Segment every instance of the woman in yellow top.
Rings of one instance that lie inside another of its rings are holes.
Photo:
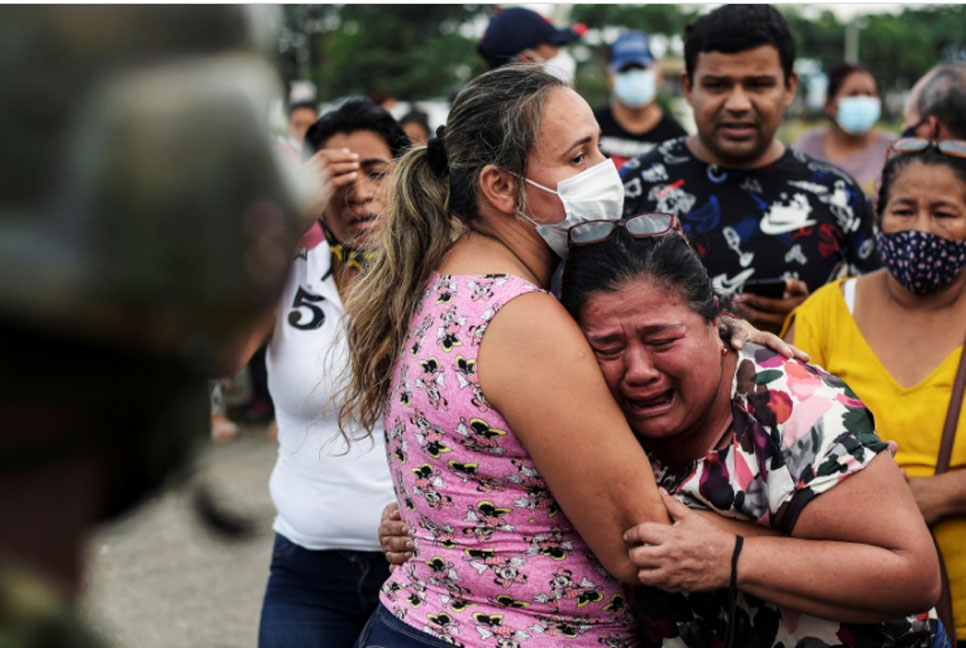
[[[955,633],[960,641],[966,640],[966,413],[959,418],[949,472],[934,476],[942,431],[966,332],[966,142],[905,139],[894,144],[893,155],[884,168],[877,208],[878,228],[877,243],[885,268],[859,278],[843,279],[820,289],[790,315],[784,337],[809,354],[813,361],[844,380],[874,414],[880,437],[898,442],[897,463],[903,468],[924,518],[934,532],[945,561],[951,585]]]

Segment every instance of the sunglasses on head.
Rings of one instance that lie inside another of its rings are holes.
[[[888,147],[886,160],[890,159],[894,155],[908,155],[921,153],[931,148],[935,148],[940,153],[947,156],[966,159],[966,141],[960,140],[934,140],[919,138],[900,138]]]
[[[632,236],[638,238],[659,237],[672,231],[683,232],[683,228],[675,215],[664,213],[645,213],[620,221],[598,220],[589,221],[573,226],[568,233],[568,245],[573,246],[588,245],[605,241],[612,237],[620,227],[624,229]]]

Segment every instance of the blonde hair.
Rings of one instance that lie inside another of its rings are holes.
[[[527,159],[537,140],[545,97],[552,88],[565,87],[563,82],[534,65],[506,65],[475,78],[456,96],[442,138],[448,162],[446,172],[433,171],[426,146],[409,151],[397,162],[389,183],[391,193],[384,218],[380,250],[369,271],[354,284],[345,301],[347,335],[351,357],[349,381],[339,397],[339,424],[343,434],[357,425],[369,435],[383,413],[394,368],[409,332],[410,322],[425,290],[429,278],[457,238],[479,218],[478,195],[479,176],[484,167],[491,164],[521,177],[525,175]],[[518,204],[524,203],[522,186],[517,186]]]

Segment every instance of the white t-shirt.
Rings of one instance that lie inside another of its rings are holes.
[[[273,529],[301,547],[314,550],[333,549],[380,551],[377,533],[382,508],[395,498],[385,453],[384,434],[380,426],[369,439],[352,442],[348,447],[339,432],[334,411],[325,411],[327,402],[343,379],[343,373],[349,362],[343,317],[343,308],[331,270],[331,251],[324,240],[312,249],[299,249],[277,311],[275,326],[266,356],[269,390],[274,403],[279,432],[279,454],[268,486],[277,511]]]

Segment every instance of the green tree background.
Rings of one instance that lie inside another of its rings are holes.
[[[388,91],[403,101],[445,96],[485,69],[485,65],[476,52],[476,39],[460,34],[460,28],[482,15],[483,25],[492,8],[478,5],[285,5],[283,9],[285,22],[280,50],[282,72],[284,80],[307,79],[316,83],[320,99],[327,100],[350,95],[367,95],[377,91]]]
[[[287,5],[283,7],[284,29],[279,48],[282,74],[286,81],[308,78],[316,83],[321,100],[386,90],[403,100],[417,100],[448,95],[486,67],[476,52],[476,38],[486,20],[497,8],[492,5]],[[936,62],[951,58],[964,59],[966,36],[966,5],[911,5],[898,14],[872,12],[859,19],[859,59],[875,71],[884,88],[907,88]],[[575,5],[570,6],[570,22],[581,22],[592,28],[633,28],[667,36],[682,35],[684,26],[708,5]],[[816,12],[801,5],[778,5],[796,32],[799,56],[820,60],[825,70],[843,59],[847,25],[828,9]],[[606,100],[608,91],[605,78],[606,44],[588,47],[590,56],[578,66],[578,88],[592,104]]]

